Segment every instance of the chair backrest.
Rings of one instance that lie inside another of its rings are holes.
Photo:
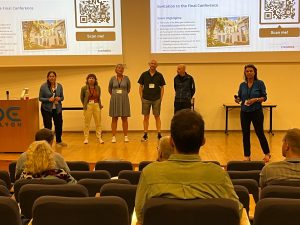
[[[256,180],[256,181],[259,185],[260,173],[262,171],[258,170],[252,170],[248,171],[227,171],[231,179],[251,179]]]
[[[131,184],[137,185],[139,182],[140,177],[141,173],[141,171],[124,170],[120,171],[120,172],[118,176],[119,179],[124,179],[128,180]]]
[[[2,185],[0,185],[0,196],[4,196],[9,197],[11,196],[10,192],[7,188],[6,186]]]
[[[263,161],[228,161],[227,166],[227,171],[241,171],[258,170],[262,170],[263,166],[264,168],[265,162]]]
[[[16,202],[10,198],[8,197],[2,197],[1,195],[0,200],[0,224],[7,225],[22,225],[21,219],[21,215],[20,215],[18,206]]]
[[[227,225],[236,225],[240,224],[239,207],[237,202],[233,200],[229,199],[214,198],[210,199],[195,199],[189,200],[162,198],[152,198],[145,203],[144,210],[144,216],[143,225],[164,225],[168,224],[177,225],[214,225],[218,224]]]
[[[272,185],[268,185],[262,189],[260,195],[260,199],[269,198],[285,198],[300,199],[300,188],[298,187],[286,186]]]
[[[24,216],[29,219],[32,218],[32,207],[36,199],[42,196],[54,196],[75,197],[88,197],[88,192],[86,188],[81,185],[75,184],[63,184],[55,185],[33,184],[28,184],[23,186],[20,190],[19,194],[20,206],[21,211]]]
[[[246,187],[249,193],[252,194],[255,201],[256,203],[259,199],[259,187],[257,181],[252,179],[231,179],[233,185],[240,185]]]
[[[100,197],[105,196],[116,196],[120,197],[126,201],[128,207],[129,217],[129,224],[131,224],[131,220],[134,209],[135,204],[135,200],[137,185],[127,184],[107,183],[102,186],[100,190]]]
[[[89,163],[85,161],[66,161],[67,164],[71,172],[72,171],[88,171],[90,170],[89,165]]]
[[[249,206],[250,202],[249,193],[247,188],[241,185],[234,185],[234,189],[239,198],[239,200],[243,205],[243,206],[246,210],[248,215],[249,213]]]
[[[9,172],[11,183],[14,183],[16,179],[15,180],[16,166],[17,161],[13,161],[9,163]]]
[[[44,196],[37,199],[34,204],[33,209],[33,225],[64,225],[68,224],[85,225],[93,225],[97,224],[106,225],[129,225],[128,220],[128,212],[126,202],[122,199],[118,197],[114,196],[98,198],[91,197],[83,198],[79,198],[47,196]]]
[[[300,187],[300,180],[275,180],[268,182],[267,186],[268,185],[273,185],[288,186],[293,186]]]
[[[138,170],[141,171],[142,171],[144,167],[145,167],[149,164],[155,161],[142,161],[139,163]]]
[[[83,179],[78,181],[78,184],[80,184],[86,187],[88,191],[90,197],[94,197],[97,193],[99,193],[102,186],[107,183],[112,183],[125,184],[129,184],[131,183],[127,180],[123,179]]]
[[[111,175],[113,177],[118,176],[119,172],[123,170],[133,170],[133,166],[131,162],[129,161],[97,161],[95,165],[95,170],[104,170],[108,171]]]
[[[8,172],[3,170],[0,170],[0,179],[4,181],[6,185],[7,188],[10,189],[12,185],[11,183],[10,176]]]
[[[70,171],[70,175],[72,176],[78,181],[82,179],[88,178],[93,179],[110,179],[111,177],[110,173],[108,171],[104,170],[98,170],[96,171]]]
[[[300,200],[300,199],[293,199],[273,198],[267,198],[259,201],[256,205],[254,217],[254,225],[281,225],[285,224],[290,225],[299,225]]]
[[[62,184],[66,184],[66,181],[61,179],[44,179],[36,178],[34,179],[20,179],[15,182],[14,187],[14,195],[17,202],[19,202],[19,192],[22,186],[29,184],[42,184],[53,185]]]

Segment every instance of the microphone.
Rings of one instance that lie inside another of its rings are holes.
[[[237,99],[239,97],[236,95],[234,95],[234,98]]]
[[[8,101],[9,99],[9,91],[7,89],[6,93],[6,97]]]

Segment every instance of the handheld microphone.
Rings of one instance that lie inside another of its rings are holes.
[[[9,91],[7,89],[6,93],[6,97],[8,101],[9,99]]]
[[[234,98],[237,99],[239,97],[236,95],[234,95]]]

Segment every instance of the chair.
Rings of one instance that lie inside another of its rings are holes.
[[[33,206],[33,225],[74,225],[72,224],[80,225],[93,225],[97,224],[106,225],[129,225],[128,220],[128,210],[126,204],[124,200],[118,197],[114,196],[98,198],[90,197],[84,198],[47,196],[43,196],[36,200]]]
[[[249,171],[227,171],[231,179],[251,179],[255,180],[259,185],[260,173],[262,171],[258,170],[251,170]]]
[[[95,165],[95,170],[106,170],[110,173],[112,177],[114,177],[118,176],[119,172],[123,170],[133,170],[133,167],[131,162],[127,161],[97,161]]]
[[[119,172],[118,178],[120,179],[124,179],[128,180],[131,184],[137,185],[139,182],[140,177],[141,173],[141,171],[124,170],[123,170]]]
[[[19,192],[21,188],[23,185],[32,184],[44,184],[51,185],[62,184],[66,184],[66,181],[61,179],[42,179],[37,178],[33,179],[20,179],[15,182],[14,187],[14,195],[17,202],[19,202]]]
[[[137,187],[136,185],[128,184],[127,184],[107,183],[102,186],[100,190],[100,197],[105,196],[116,196],[120,197],[126,201],[128,207],[129,217],[129,224],[131,224],[131,220],[135,205],[135,199]]]
[[[6,185],[7,188],[10,189],[11,189],[12,186],[9,173],[7,171],[1,170],[0,171],[0,179],[4,181]]]
[[[260,199],[269,198],[285,198],[300,199],[300,189],[299,187],[287,186],[272,185],[268,185],[262,189],[260,195]]]
[[[264,168],[265,162],[263,161],[228,161],[227,166],[227,171],[241,171],[258,170],[262,170],[263,166]]]
[[[274,185],[287,186],[291,186],[300,187],[300,180],[275,180],[268,182],[268,185]]]
[[[11,195],[9,191],[6,186],[0,185],[0,196],[3,196],[10,197]]]
[[[9,163],[9,172],[11,183],[14,183],[16,179],[15,176],[16,178],[16,165],[17,161],[13,161]]]
[[[5,186],[7,189],[7,185],[5,181],[1,179],[0,180],[0,185]]]
[[[112,183],[125,184],[129,184],[131,183],[127,180],[123,179],[82,179],[78,181],[78,184],[80,184],[86,187],[88,191],[90,197],[94,197],[97,193],[99,193],[102,186],[107,183]]]
[[[255,210],[254,219],[254,225],[284,225],[282,224],[291,225],[299,225],[300,200],[300,199],[289,199],[267,198],[259,201],[256,206]]]
[[[22,213],[25,217],[29,219],[32,218],[32,207],[36,199],[42,196],[53,196],[76,197],[88,197],[88,190],[84,187],[82,185],[74,184],[63,184],[55,185],[33,184],[28,184],[23,186],[20,190],[19,194],[20,208]]]
[[[233,185],[240,185],[246,187],[249,193],[252,194],[255,201],[256,203],[259,199],[259,187],[257,181],[256,181],[252,179],[231,179]]]
[[[70,171],[70,175],[72,176],[78,181],[82,179],[88,178],[93,179],[110,179],[111,177],[111,176],[108,171],[104,170],[98,170],[96,171]]]
[[[145,167],[149,164],[155,161],[142,161],[140,162],[138,168],[139,166],[139,171],[142,171],[144,167]]]
[[[239,198],[239,200],[243,205],[243,206],[246,210],[248,216],[249,213],[249,208],[250,202],[249,193],[247,188],[241,185],[234,185],[234,189]]]
[[[144,216],[143,225],[164,225],[168,224],[177,225],[214,225],[218,224],[227,225],[236,225],[240,224],[239,207],[236,201],[229,199],[214,198],[210,199],[193,199],[189,200],[183,199],[156,198],[152,198],[145,203],[144,210]]]
[[[88,171],[90,170],[89,165],[89,163],[85,161],[66,161],[67,164],[71,172],[72,171]]]
[[[16,202],[10,198],[1,196],[0,199],[0,223],[4,225],[22,225],[21,217],[20,215],[18,206]]]

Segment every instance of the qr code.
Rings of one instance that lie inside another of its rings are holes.
[[[76,12],[76,27],[114,27],[114,1],[112,0],[75,0]]]
[[[270,23],[274,24],[279,23],[279,24],[284,23],[298,23],[299,19],[299,0],[261,0],[261,23]]]

